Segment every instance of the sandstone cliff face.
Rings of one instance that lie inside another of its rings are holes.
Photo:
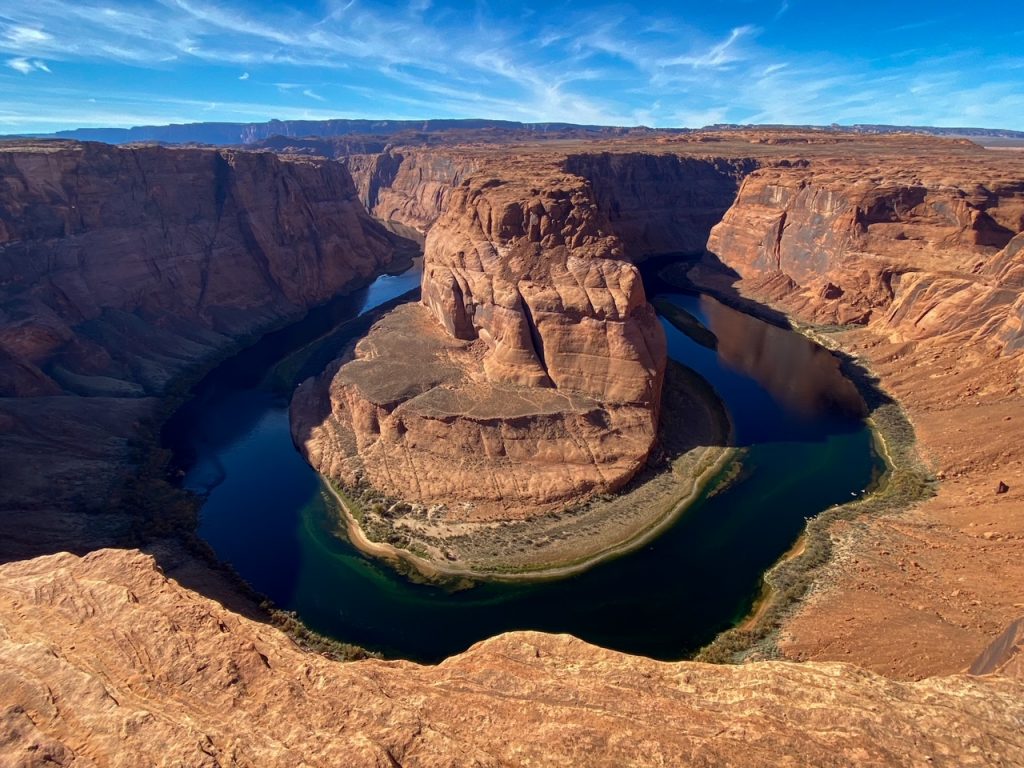
[[[422,503],[473,502],[477,514],[493,508],[518,516],[623,485],[643,466],[654,440],[666,354],[664,337],[635,267],[622,259],[622,245],[598,210],[589,183],[565,173],[529,181],[508,173],[508,177],[476,176],[453,191],[447,209],[430,230],[425,248],[422,307],[383,321],[356,350],[356,360],[296,399],[296,438],[316,467],[347,484],[364,480],[390,495]],[[303,414],[324,413],[313,390],[330,389],[330,409],[323,428]],[[431,328],[424,316],[429,312],[437,326]]]
[[[483,367],[490,380],[576,391],[613,402],[648,404],[657,400],[665,352],[661,331],[648,304],[637,269],[623,260],[623,246],[598,211],[589,186],[572,176],[545,180],[535,187],[483,179],[459,189],[444,219],[435,224],[428,239],[424,263],[423,302],[452,336],[467,339],[480,338],[488,345]]]
[[[937,496],[892,514],[832,529],[833,558],[815,588],[781,630],[779,647],[789,658],[852,661],[884,674],[913,677],[966,667],[979,645],[1020,613],[1019,583],[1024,576],[1024,505],[1016,490],[1024,484],[1024,437],[1016,424],[1021,407],[1022,253],[1024,242],[1024,156],[940,143],[916,144],[902,140],[823,157],[810,153],[802,163],[761,169],[746,178],[736,203],[712,233],[709,249],[737,273],[713,285],[774,305],[802,321],[856,324],[828,338],[870,372],[904,406],[913,422],[921,456],[937,481]],[[1001,482],[1012,490],[996,495]]]
[[[791,306],[817,319],[843,323],[868,323],[897,340],[917,340],[941,335],[1009,350],[1020,346],[1018,301],[1022,255],[1018,235],[1024,227],[1024,181],[983,168],[975,176],[958,169],[958,178],[928,168],[918,169],[896,162],[880,166],[850,161],[835,168],[823,163],[809,167],[763,169],[745,179],[735,204],[712,232],[707,248],[746,278],[785,276],[792,281],[776,293]]]
[[[479,167],[481,161],[471,153],[439,149],[389,148],[380,153],[348,155],[344,160],[356,183],[360,198],[368,210],[379,219],[396,222],[425,232],[445,209],[452,190]]]
[[[634,259],[651,254],[674,253],[698,253],[703,251],[712,227],[719,222],[734,201],[742,179],[762,164],[759,159],[726,157],[701,158],[683,157],[669,153],[604,153],[597,154],[576,154],[566,157],[565,169],[588,180],[592,186],[599,210],[625,245],[629,256]]]
[[[603,650],[566,636],[524,632],[494,637],[435,667],[372,660],[339,664],[301,651],[281,632],[235,614],[163,577],[150,558],[133,551],[105,550],[80,558],[64,554],[0,566],[0,763],[23,766],[157,765],[220,766],[441,766],[862,765],[1009,766],[1024,763],[1024,680],[1007,673],[986,677],[956,676],[899,684],[845,664],[757,663],[734,667],[658,662]]]
[[[390,248],[384,232],[361,212],[350,179],[336,163],[309,161],[286,162],[267,154],[145,148],[117,149],[101,145],[42,145],[0,153],[0,281],[3,285],[0,345],[9,357],[40,369],[67,390],[92,394],[115,387],[136,394],[158,390],[216,338],[242,335],[332,296],[356,277],[366,277],[388,261]]]
[[[0,155],[0,420],[4,425],[0,458],[2,522],[5,543],[26,538],[25,517],[50,531],[37,537],[41,547],[53,547],[52,535],[70,542],[80,530],[47,520],[50,514],[64,515],[70,506],[105,499],[126,459],[127,440],[139,418],[152,412],[169,382],[227,350],[243,337],[296,315],[388,265],[393,251],[386,232],[364,213],[347,172],[337,163],[320,160],[284,160],[271,154],[149,147],[124,148],[64,142],[6,144]]]

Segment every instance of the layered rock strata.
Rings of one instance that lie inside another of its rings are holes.
[[[1005,641],[982,662],[1003,671],[983,677],[959,675],[901,684],[845,664],[756,663],[735,667],[659,662],[600,649],[565,635],[514,633],[494,637],[435,667],[371,660],[339,664],[301,651],[281,632],[233,613],[163,577],[150,558],[133,551],[105,550],[80,558],[64,554],[0,566],[0,763],[27,766],[147,765],[372,766],[446,766],[857,765],[1009,766],[1024,763],[1024,680],[1002,666],[1013,641]]]
[[[355,360],[296,395],[295,438],[319,470],[349,486],[364,481],[388,495],[424,504],[471,504],[474,513],[521,516],[623,485],[643,466],[654,440],[666,356],[663,332],[645,298],[637,268],[622,259],[622,246],[596,208],[588,183],[577,177],[561,175],[529,182],[516,178],[475,177],[454,191],[446,213],[431,227],[426,246],[421,307],[405,309],[379,324],[355,350]],[[329,389],[330,408],[321,426],[306,415],[322,414],[323,389]]]
[[[592,186],[598,208],[625,244],[631,258],[635,259],[652,254],[680,253],[689,254],[703,252],[712,227],[719,222],[735,200],[741,180],[764,162],[754,157],[684,157],[671,153],[623,153],[603,152],[568,155],[565,162],[566,170],[587,179]]]
[[[91,516],[80,514],[108,497],[129,457],[129,441],[176,378],[203,365],[255,332],[294,317],[389,265],[394,250],[386,232],[363,211],[348,173],[338,163],[313,159],[289,160],[263,153],[49,142],[0,144],[0,474],[5,478],[0,493],[0,546],[27,551],[116,540],[102,510]],[[83,519],[93,521],[94,535],[82,530]],[[66,524],[71,510],[79,514],[75,525]]]
[[[962,342],[989,344],[1015,351],[1022,343],[1017,334],[1022,265],[1020,232],[1024,227],[1024,179],[983,165],[975,175],[962,168],[954,178],[946,168],[915,167],[909,163],[849,162],[843,165],[811,164],[803,168],[770,168],[746,177],[734,206],[712,231],[708,247],[744,278],[786,278],[787,304],[795,304],[795,293],[803,299],[802,314],[837,323],[868,323],[895,339],[910,340],[956,335]]]
[[[482,160],[471,152],[436,149],[389,147],[380,153],[346,155],[344,161],[356,184],[360,197],[369,212],[381,220],[395,222],[425,232],[446,208],[451,192],[480,166]]]
[[[381,661],[340,666],[299,651],[281,634],[168,581],[137,553],[100,552],[83,559],[62,555],[0,566],[0,726],[1,762],[16,764],[257,764],[450,765],[475,760],[480,764],[780,764],[1020,765],[1020,626],[1003,630],[1019,614],[1024,558],[1024,479],[1018,355],[1020,235],[1005,243],[941,247],[940,227],[921,237],[895,234],[876,260],[846,245],[822,272],[753,268],[759,248],[713,249],[745,277],[732,287],[811,321],[861,320],[867,325],[828,336],[870,369],[910,410],[923,451],[940,481],[937,497],[897,515],[835,526],[833,558],[818,586],[783,628],[780,647],[789,657],[857,663],[754,663],[728,668],[652,662],[602,650],[571,639],[529,633],[497,637],[435,668]],[[126,402],[144,416],[156,402],[147,398],[75,397],[64,411],[54,395],[3,399],[0,431],[4,431],[2,484],[5,495],[18,483],[34,506],[0,537],[29,551],[95,544],[96,519],[116,528],[106,496],[97,496],[89,478],[115,467],[132,426],[117,414]],[[978,183],[988,189],[1024,178],[1024,164],[1012,155],[938,141],[732,134],[623,146],[621,151],[720,155],[831,168],[837,187],[854,185],[868,167],[877,186],[894,172],[929,175],[929,195]],[[989,291],[994,283],[1018,297],[1003,303],[1000,323],[961,300],[890,326],[884,292],[871,289],[891,261],[899,267],[899,292],[921,273],[936,286],[947,277]],[[6,352],[7,391],[28,392],[55,380],[44,366]],[[90,493],[91,516],[52,496],[77,478]],[[999,640],[971,668],[992,677],[948,676],[909,684],[878,676],[919,677],[965,669],[996,635]],[[770,243],[777,208],[752,240]],[[985,213],[1007,230],[1012,222],[986,203]],[[807,243],[808,260],[832,230]],[[833,218],[854,244],[863,236]],[[59,207],[64,192],[50,184],[48,193]],[[206,566],[192,562],[181,569],[194,576]],[[856,290],[862,267],[869,290]]]

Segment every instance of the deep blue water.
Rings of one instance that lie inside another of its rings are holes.
[[[807,517],[865,491],[883,468],[858,411],[860,404],[852,385],[840,376],[832,356],[801,337],[733,310],[704,295],[668,294],[671,301],[686,309],[719,337],[717,352],[698,345],[664,320],[671,356],[704,376],[720,394],[733,420],[736,444],[744,447],[740,473],[719,492],[701,497],[671,529],[645,548],[564,580],[534,584],[483,583],[459,591],[415,583],[382,562],[360,554],[340,534],[333,501],[325,494],[320,479],[293,448],[288,425],[287,402],[295,380],[318,371],[367,325],[344,321],[416,288],[420,273],[414,270],[398,277],[381,277],[374,285],[261,342],[212,372],[196,389],[196,396],[169,424],[164,437],[186,470],[184,485],[206,494],[198,533],[254,587],[322,633],[395,656],[427,661],[439,660],[497,632],[520,629],[567,632],[607,647],[664,659],[684,657],[745,616],[758,592],[761,575],[794,543]]]

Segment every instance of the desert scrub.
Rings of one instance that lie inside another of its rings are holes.
[[[368,651],[358,646],[336,640],[322,635],[308,628],[297,616],[295,612],[278,609],[268,601],[264,601],[260,606],[270,617],[272,625],[289,635],[298,645],[304,649],[338,661],[349,661],[370,658],[383,658],[379,653]]]
[[[866,393],[874,404],[870,420],[887,467],[873,491],[860,499],[832,507],[808,520],[797,553],[782,560],[766,573],[753,621],[722,633],[696,655],[696,660],[714,663],[737,663],[754,655],[760,658],[780,658],[777,643],[778,630],[816,583],[834,553],[830,529],[837,521],[850,521],[866,515],[881,515],[895,513],[934,495],[936,480],[920,460],[915,449],[913,426],[900,406],[877,391]]]

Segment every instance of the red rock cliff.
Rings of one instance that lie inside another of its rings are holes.
[[[24,515],[41,522],[43,510],[65,508],[76,499],[102,500],[124,463],[134,421],[152,411],[157,396],[178,376],[219,355],[240,338],[297,315],[380,270],[393,256],[387,233],[365,214],[346,169],[334,161],[290,160],[263,153],[48,142],[18,142],[0,147],[0,396],[2,507],[12,513],[0,516],[11,541],[32,538],[24,528]],[[55,525],[51,536],[76,538],[77,523]]]
[[[385,221],[394,221],[424,232],[445,210],[451,191],[480,166],[480,160],[471,152],[454,150],[415,148],[390,148],[380,153],[347,155],[344,160],[356,183],[360,198],[373,215]]]
[[[672,153],[605,152],[592,154],[575,154],[567,156],[565,170],[587,179],[592,185],[599,209],[624,244],[631,259],[653,254],[676,253],[698,253],[704,250],[710,231],[734,202],[741,180],[761,164],[759,159],[738,157],[681,157]]]
[[[847,323],[867,323],[901,341],[948,335],[1005,349],[1021,345],[1019,290],[1024,265],[1019,234],[1024,227],[1024,180],[997,174],[987,165],[971,175],[970,168],[959,168],[956,175],[936,167],[913,168],[912,163],[895,161],[881,165],[847,160],[841,164],[815,163],[812,167],[766,168],[747,177],[732,208],[712,231],[708,247],[745,278],[787,277],[792,281],[779,296],[812,318]]]

